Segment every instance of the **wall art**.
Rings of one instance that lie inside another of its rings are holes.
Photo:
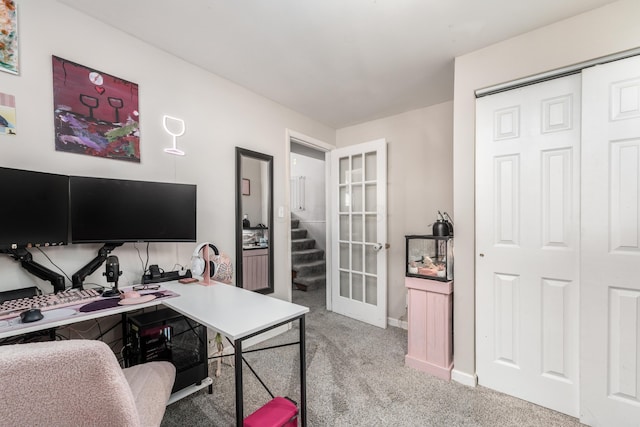
[[[250,180],[248,179],[242,178],[242,195],[250,195]]]
[[[15,98],[13,95],[2,93],[0,93],[0,134],[9,135],[17,135],[16,123],[16,119]]]
[[[138,97],[138,85],[96,70],[52,55],[55,135],[55,150],[114,159],[140,162],[140,143]]]
[[[11,0],[0,0],[0,70],[14,74],[18,74],[18,31],[17,10],[15,1]]]

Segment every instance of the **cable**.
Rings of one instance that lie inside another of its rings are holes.
[[[91,285],[94,286],[99,289],[105,289],[105,286],[97,283],[90,282],[88,283],[83,283],[83,286]]]
[[[143,270],[143,274],[146,273],[145,265],[144,261],[141,256],[139,248],[138,248],[136,243],[134,243],[134,247],[136,250],[139,258],[141,262],[141,266]]]
[[[144,272],[146,273],[148,268],[149,258],[149,248],[150,244],[151,243],[147,242],[146,249],[146,259],[144,267]]]
[[[66,277],[69,282],[72,282],[71,278],[67,275],[68,274],[61,269],[57,264],[53,262],[51,258],[39,247],[36,248],[48,259],[50,263],[54,266]]]

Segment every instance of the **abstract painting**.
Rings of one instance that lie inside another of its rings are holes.
[[[0,0],[0,70],[14,74],[18,74],[18,42],[17,19],[17,12],[14,0]]]
[[[15,97],[12,95],[0,93],[0,134],[9,135],[17,135],[16,124],[16,120]]]
[[[114,159],[140,162],[140,143],[138,100],[138,85],[110,75],[52,55],[53,73],[55,140],[55,150]]]

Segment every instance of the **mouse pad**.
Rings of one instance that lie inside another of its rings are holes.
[[[118,296],[113,298],[106,298],[94,301],[87,304],[79,308],[79,312],[91,312],[110,308],[114,308],[118,306],[121,300]],[[154,296],[154,298],[159,298],[171,296],[178,296],[174,293],[169,291],[162,291],[143,295],[143,297],[148,296]],[[137,298],[130,298],[133,299],[138,300],[136,303],[143,303]]]
[[[156,295],[152,294],[146,294],[148,295],[143,295],[139,297],[133,298],[126,298],[122,299],[121,298],[117,305],[132,305],[144,303],[152,300],[156,298]]]

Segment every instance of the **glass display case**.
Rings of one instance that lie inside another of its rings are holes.
[[[453,236],[416,235],[406,235],[406,277],[415,277],[443,281],[449,281],[453,280]]]

